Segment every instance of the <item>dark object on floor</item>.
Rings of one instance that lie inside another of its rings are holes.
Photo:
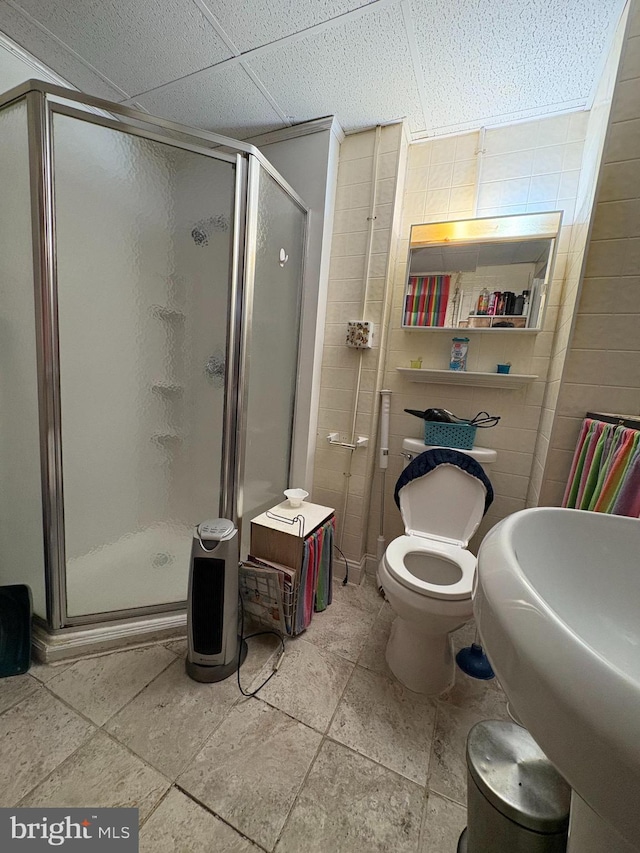
[[[31,657],[31,629],[32,609],[31,590],[26,584],[0,586],[0,677],[8,677],[26,673],[30,667]]]
[[[474,642],[471,646],[461,649],[456,656],[456,661],[459,668],[468,675],[474,678],[482,680],[489,680],[496,677],[481,645]]]

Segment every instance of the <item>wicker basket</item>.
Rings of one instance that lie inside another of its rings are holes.
[[[473,448],[477,427],[467,424],[463,424],[436,422],[425,421],[425,444],[468,450]]]

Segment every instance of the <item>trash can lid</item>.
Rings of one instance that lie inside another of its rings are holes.
[[[507,818],[528,829],[542,833],[561,833],[568,825],[570,801],[570,787],[540,749],[527,730],[515,723],[502,721],[481,721],[471,729],[467,742],[467,762],[470,775],[481,792],[490,803]]]

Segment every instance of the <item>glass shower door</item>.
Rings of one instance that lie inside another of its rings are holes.
[[[53,115],[54,173],[66,570],[66,608],[71,621],[95,614],[173,604],[186,600],[191,530],[199,521],[219,515],[224,402],[224,377],[232,242],[235,166],[231,159],[219,159],[56,111]]]
[[[256,218],[249,239],[255,241],[255,262],[252,278],[252,301],[245,348],[247,379],[245,394],[245,441],[244,470],[241,480],[242,548],[248,550],[251,518],[284,500],[283,492],[289,485],[298,361],[300,313],[306,232],[306,211],[254,160],[252,164],[253,197],[257,202]]]

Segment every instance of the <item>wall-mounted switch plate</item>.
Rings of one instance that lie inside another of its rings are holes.
[[[346,345],[355,348],[372,348],[373,326],[372,322],[360,320],[361,321],[349,321],[346,340]]]

